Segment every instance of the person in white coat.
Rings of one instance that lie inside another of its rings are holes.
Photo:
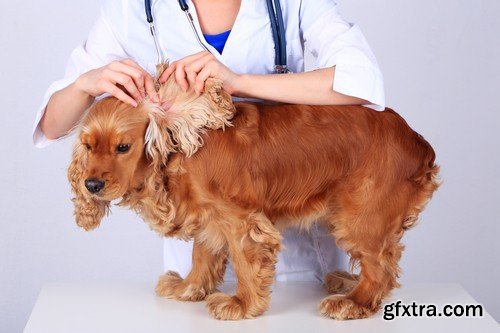
[[[164,82],[169,75],[175,75],[177,81],[185,90],[192,81],[197,91],[202,91],[207,78],[214,77],[222,80],[224,89],[236,98],[248,98],[298,104],[362,104],[377,110],[384,110],[384,97],[383,78],[373,54],[358,26],[347,22],[340,16],[334,0],[281,0],[284,24],[286,28],[286,57],[289,74],[274,74],[275,47],[266,2],[262,0],[222,0],[186,1],[190,7],[195,29],[207,51],[202,48],[177,1],[169,0],[152,1],[158,45],[162,53],[170,62],[170,67],[159,80]],[[36,117],[32,138],[37,147],[43,147],[66,136],[96,99],[106,95],[112,95],[125,102],[135,106],[147,95],[154,101],[158,99],[153,82],[157,53],[144,12],[144,2],[137,0],[109,0],[104,3],[97,21],[90,32],[88,39],[74,50],[67,65],[65,77],[49,86]],[[345,258],[334,245],[334,240],[318,230],[319,226],[314,226],[309,233],[291,230],[285,231],[282,251],[277,266],[277,280],[321,280],[330,271],[345,266]],[[190,271],[192,243],[166,238],[164,249],[164,265],[166,270],[178,271],[183,277]],[[317,70],[304,72],[304,49],[308,49],[317,60]],[[230,267],[226,274],[226,279],[235,279]]]

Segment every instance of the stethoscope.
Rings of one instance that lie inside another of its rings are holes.
[[[271,26],[273,39],[275,46],[275,64],[274,68],[276,73],[287,73],[288,71],[286,61],[286,43],[285,30],[280,2],[279,0],[266,0]],[[151,0],[145,0],[145,9],[147,21],[149,24],[150,30],[156,50],[158,63],[164,62],[163,56],[159,44],[155,28],[152,12]],[[206,51],[211,52],[202,41],[196,29],[192,15],[190,13],[189,8],[185,0],[177,0],[181,9],[185,14],[198,43]]]

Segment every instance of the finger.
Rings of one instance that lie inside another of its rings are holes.
[[[214,61],[214,57],[210,54],[210,55],[202,57],[185,66],[185,71],[190,83],[191,82],[194,83],[199,72],[203,70],[211,61]]]
[[[214,57],[210,53],[205,51],[185,58],[178,62],[175,72],[176,78],[177,83],[181,86],[184,91],[188,90],[190,83],[186,78],[190,75],[193,83],[196,75],[195,76],[192,70],[189,74],[186,68],[194,62],[199,63],[197,67],[201,69],[206,63],[210,61]]]
[[[213,70],[213,66],[209,65],[207,66],[206,66],[200,71],[196,77],[194,88],[197,95],[199,95],[204,91],[205,83],[208,78],[212,76]]]
[[[143,88],[145,92],[150,97],[152,101],[156,103],[159,102],[159,96],[155,88],[155,84],[154,81],[153,76],[134,61],[130,59],[126,59],[122,62],[133,67],[141,71],[143,75],[143,81],[141,81],[142,85],[138,88]]]
[[[151,75],[147,75],[149,76],[145,77],[145,89],[147,94],[151,99],[152,101],[156,103],[160,102],[160,100],[158,92],[156,91],[154,81],[152,76]]]
[[[176,61],[169,65],[169,66],[160,77],[159,80],[160,83],[165,83],[168,78],[176,69],[178,65],[184,65],[192,62],[198,59],[207,55],[211,55],[210,53],[206,51],[202,51],[180,59]]]
[[[203,51],[187,56],[176,61],[177,64],[181,64],[185,66],[186,65],[191,63],[199,59],[204,57],[209,56],[213,57],[213,56],[210,52],[206,51]]]
[[[173,63],[169,65],[167,69],[161,74],[158,80],[161,83],[165,83],[170,76],[175,70],[177,63],[178,62],[173,62]]]
[[[143,69],[138,63],[131,59],[124,59],[120,61],[125,64],[136,68],[140,70],[144,70]]]
[[[190,84],[195,82],[196,78],[196,77],[198,73],[190,70],[187,70],[187,68],[185,68],[185,72],[186,72],[187,79]]]
[[[190,59],[192,60],[197,59],[204,56],[209,55],[213,55],[209,52],[204,50],[193,54],[186,57],[183,59]]]
[[[151,76],[145,70],[136,63],[130,59],[126,59],[121,62],[115,62],[111,64],[109,68],[118,72],[121,72],[130,76],[131,76],[134,81],[136,86],[140,93],[142,98],[145,98],[146,94],[145,83],[146,76]]]
[[[186,79],[186,73],[184,69],[184,66],[178,64],[176,67],[175,72],[175,77],[177,84],[179,84],[183,91],[185,92],[188,90],[189,86],[189,84],[187,80]]]
[[[206,65],[212,61],[217,61],[213,55],[209,53],[208,54],[191,62],[185,66],[185,68],[186,72],[190,72],[199,73]]]
[[[138,103],[132,98],[127,94],[115,85],[108,81],[104,83],[103,84],[103,90],[122,101],[123,102],[132,105],[133,107],[137,107]]]
[[[112,72],[107,75],[109,75],[109,79],[114,83],[118,83],[125,87],[125,88],[132,97],[138,102],[140,102],[142,98],[140,93],[133,79],[129,76],[125,74],[118,72]]]

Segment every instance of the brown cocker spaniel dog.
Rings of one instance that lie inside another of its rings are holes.
[[[172,271],[160,277],[156,290],[159,296],[189,301],[206,300],[209,313],[217,319],[234,320],[258,316],[268,309],[282,229],[290,227],[309,228],[314,221],[322,221],[341,248],[350,253],[352,265],[360,265],[360,274],[332,273],[325,277],[327,290],[332,293],[319,304],[322,315],[338,319],[366,318],[377,311],[383,298],[398,285],[399,261],[404,246],[400,242],[403,232],[415,224],[418,216],[438,186],[434,150],[423,137],[411,129],[399,115],[390,109],[379,112],[360,106],[270,105],[243,102],[233,104],[217,80],[209,80],[201,97],[190,91],[184,94],[171,78],[159,91],[163,103],[144,102],[136,109],[113,98],[102,99],[90,109],[82,121],[68,174],[74,194],[75,215],[78,225],[87,230],[97,227],[114,199],[122,199],[118,204],[132,208],[160,235],[194,240],[192,271],[184,279]],[[228,257],[232,260],[238,281],[236,295],[232,296],[216,291],[223,278]]]

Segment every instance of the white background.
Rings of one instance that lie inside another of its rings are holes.
[[[436,150],[444,183],[422,216],[420,224],[405,235],[406,250],[401,263],[403,270],[402,282],[459,282],[500,321],[500,249],[498,242],[500,235],[500,153],[500,106],[500,2],[496,0],[433,0],[411,1],[387,0],[338,0],[345,18],[360,25],[375,53],[385,76],[387,103],[407,119],[411,126],[426,137]],[[0,326],[2,332],[17,332],[22,330],[41,287],[45,282],[96,281],[148,281],[153,288],[158,275],[162,272],[162,241],[130,212],[117,208],[96,232],[86,233],[75,227],[66,172],[73,139],[66,140],[39,151],[31,145],[31,130],[36,110],[47,86],[62,76],[67,59],[72,49],[85,38],[98,12],[99,0],[49,1],[10,1],[0,0],[0,104]]]

